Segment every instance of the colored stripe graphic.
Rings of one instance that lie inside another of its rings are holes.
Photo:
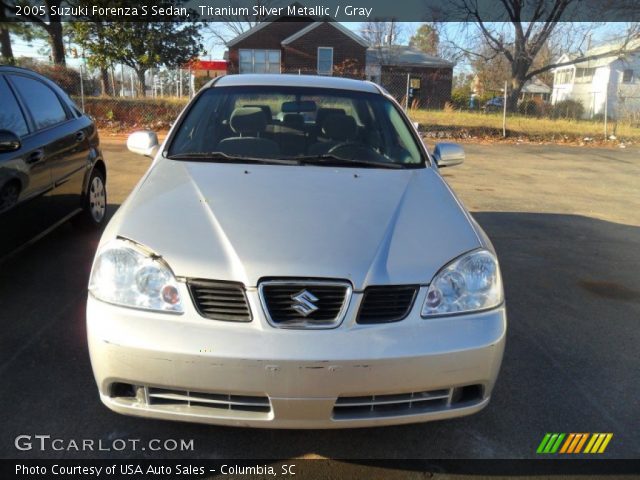
[[[539,446],[537,450],[538,455],[539,454],[543,453],[545,447],[551,436],[550,432],[549,434],[548,432],[544,437]]]
[[[598,433],[593,435],[590,440],[584,453],[603,453],[614,434],[610,433]]]
[[[564,433],[547,433],[540,444],[537,450],[537,453],[542,454],[553,454],[557,452],[561,445],[563,440],[567,434]]]
[[[537,454],[575,454],[584,453],[589,454],[600,453],[604,453],[613,436],[613,433],[571,433],[567,434],[563,433],[546,433],[537,449]]]
[[[569,447],[573,441],[576,435],[575,433],[570,433],[561,449],[559,453],[564,454],[565,452],[566,454]]]
[[[572,453],[580,453],[589,435],[588,433],[583,433],[579,435],[581,435],[581,439],[580,440],[576,446],[575,451]]]
[[[612,433],[608,433],[607,432],[606,437],[599,450],[598,453],[604,453],[605,450],[611,440],[613,436],[613,434]]]

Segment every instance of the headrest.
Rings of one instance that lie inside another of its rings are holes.
[[[272,119],[272,113],[271,108],[267,105],[250,104],[242,105],[244,107],[256,107],[261,109],[264,113],[268,121]]]
[[[354,117],[343,114],[331,114],[326,117],[323,124],[323,132],[325,135],[333,140],[340,141],[344,141],[354,139],[357,133],[357,126]]]
[[[304,118],[301,114],[293,113],[286,113],[283,117],[283,124],[289,127],[299,129],[304,129]]]
[[[230,119],[230,128],[236,133],[242,134],[259,133],[265,131],[267,121],[264,113],[262,109],[258,107],[238,107],[232,113]]]
[[[324,120],[328,115],[337,114],[346,114],[345,110],[340,108],[318,108],[316,115],[316,125],[320,126],[324,126]]]

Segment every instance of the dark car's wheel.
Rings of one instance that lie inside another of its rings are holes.
[[[20,186],[15,182],[11,181],[5,185],[0,189],[0,212],[7,210],[16,204],[18,200],[20,191]]]
[[[104,222],[106,217],[107,197],[104,174],[99,169],[94,169],[91,174],[89,181],[87,193],[83,201],[83,213],[77,217],[75,223],[81,226],[94,227],[100,227]]]

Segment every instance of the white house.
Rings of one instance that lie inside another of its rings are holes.
[[[591,118],[595,115],[603,115],[606,109],[609,118],[633,118],[637,119],[640,115],[640,39],[636,39],[626,47],[632,52],[622,55],[616,53],[596,59],[554,69],[554,80],[550,103],[555,104],[566,99],[576,100],[583,104],[586,118]],[[615,52],[620,49],[620,44],[607,44],[586,51],[586,56],[606,53],[607,51]],[[574,57],[564,53],[557,62],[561,63],[570,60]]]

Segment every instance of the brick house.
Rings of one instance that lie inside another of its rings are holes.
[[[311,17],[283,17],[261,23],[227,43],[228,73],[295,73],[329,75],[338,74],[364,78],[366,60],[367,42],[356,34],[339,23],[329,19],[318,20]]]

